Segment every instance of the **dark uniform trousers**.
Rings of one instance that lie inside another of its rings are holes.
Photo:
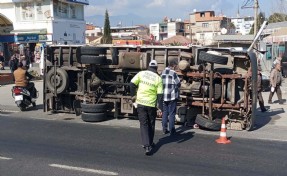
[[[154,137],[155,129],[155,122],[157,113],[156,110],[158,110],[154,107],[151,107],[142,105],[138,105],[137,109],[139,121],[140,123],[140,129],[141,133],[142,143],[144,147],[148,147],[148,146],[152,145]]]
[[[279,102],[282,103],[282,92],[280,88],[280,85],[277,85],[275,88],[274,92],[272,92],[270,91],[268,102],[272,102],[272,98],[275,92],[276,92]]]
[[[261,110],[265,110],[264,102],[262,94],[261,90],[260,92],[259,90],[257,96],[259,104]]]

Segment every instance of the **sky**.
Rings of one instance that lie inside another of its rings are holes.
[[[237,12],[239,7],[240,15],[243,16],[254,16],[253,8],[248,8],[242,9],[241,7],[247,2],[251,2],[251,7],[253,4],[253,0],[89,0],[90,5],[85,7],[85,16],[87,17],[97,15],[104,15],[107,8],[110,16],[129,15],[135,14],[142,17],[162,17],[162,19],[166,16],[173,19],[188,19],[188,15],[196,10],[197,11],[213,10],[217,16],[222,13],[228,17],[236,17]],[[282,11],[287,12],[283,8],[287,4],[287,0],[258,0],[259,2],[260,11],[265,12],[266,18],[275,12]]]

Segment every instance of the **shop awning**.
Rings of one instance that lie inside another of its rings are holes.
[[[13,30],[9,33],[14,34],[18,34],[16,35],[21,34],[19,35],[24,34],[47,34],[47,29],[20,29],[18,30]]]

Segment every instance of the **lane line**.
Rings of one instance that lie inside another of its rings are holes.
[[[1,109],[0,113],[1,112],[14,113],[16,113],[20,111],[12,110]]]
[[[109,175],[107,176],[114,175],[118,175],[118,173],[109,171],[98,170],[86,168],[76,167],[64,165],[54,164],[50,164],[49,166],[63,169],[70,170],[85,172],[93,173],[103,175]]]
[[[3,160],[11,160],[13,158],[9,158],[0,156],[0,159]]]
[[[0,116],[4,116],[8,117],[12,115],[6,114],[4,114],[0,113]]]

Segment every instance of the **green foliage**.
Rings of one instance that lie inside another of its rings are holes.
[[[106,9],[105,16],[104,31],[103,39],[102,39],[104,44],[112,44],[112,39],[110,26],[109,15],[107,10]]]
[[[268,19],[268,23],[273,23],[287,21],[287,15],[282,13],[275,13],[271,15]]]

